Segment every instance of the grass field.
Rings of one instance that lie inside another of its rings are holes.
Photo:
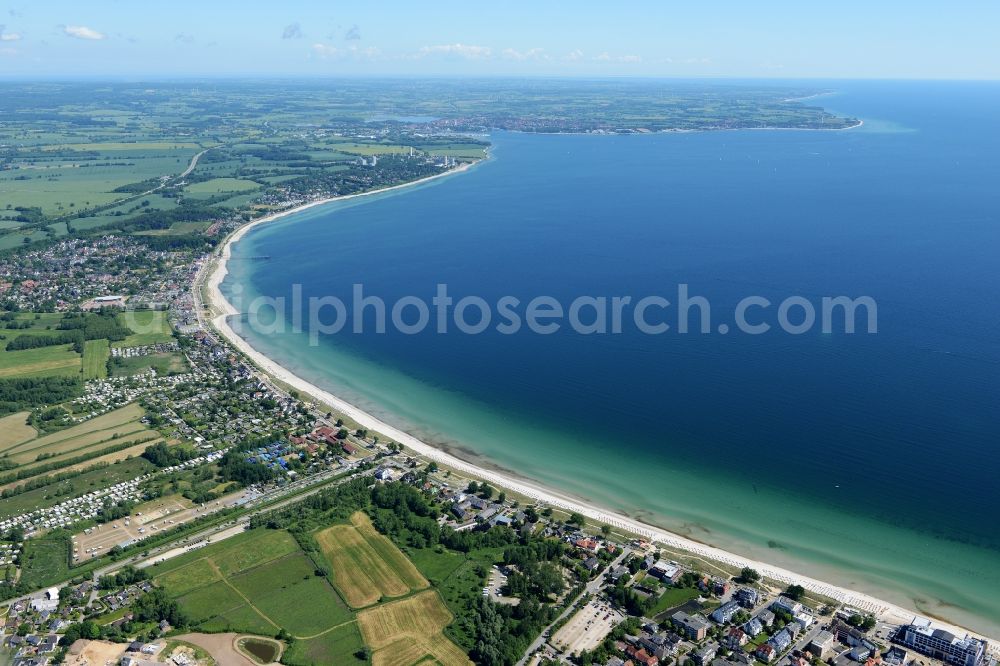
[[[0,418],[0,451],[2,451],[26,441],[32,439],[37,436],[37,431],[27,423],[27,419],[30,415],[30,412],[20,412]]]
[[[85,342],[82,362],[84,379],[99,379],[107,376],[107,362],[110,352],[110,348],[108,340],[104,339],[98,340],[89,340]]]
[[[363,641],[356,622],[350,622],[339,626],[315,638],[293,641],[281,658],[282,663],[292,666],[325,666],[329,664],[347,664],[360,663],[354,655],[364,647]]]
[[[358,512],[351,516],[351,525],[335,525],[316,534],[316,539],[325,557],[332,567],[334,583],[350,606],[361,609],[377,602],[383,597],[397,597],[428,586],[428,582],[408,559],[385,537],[376,531],[365,514]]]
[[[692,588],[680,588],[672,587],[665,590],[653,608],[649,613],[649,617],[653,617],[665,611],[682,605],[687,602],[700,596],[699,590]]]
[[[353,622],[353,615],[324,576],[318,575],[313,564],[287,532],[272,530],[254,530],[219,543],[196,550],[150,568],[156,582],[174,597],[205,631],[237,631],[272,636],[281,628],[304,640],[317,638],[341,624]]]
[[[65,344],[15,351],[5,351],[6,342],[0,341],[0,378],[9,377],[28,377],[78,375],[81,368],[81,356],[72,350],[70,345]]]
[[[358,624],[365,643],[373,649],[372,662],[375,666],[408,666],[433,660],[443,666],[462,665],[471,663],[459,647],[444,636],[443,629],[452,621],[452,615],[434,590],[428,590],[402,600],[384,604],[358,613]]]
[[[36,589],[55,582],[59,582],[68,578],[70,549],[70,542],[68,538],[53,538],[42,537],[29,539],[25,543],[22,564],[21,582],[27,585],[29,589]]]
[[[57,144],[49,146],[45,146],[42,150],[52,151],[59,150],[88,151],[119,151],[197,149],[201,147],[200,144],[187,142],[102,142],[98,143],[77,143]]]
[[[128,311],[121,315],[122,322],[135,332],[121,341],[116,341],[111,345],[117,348],[149,345],[172,341],[171,328],[167,318],[167,313],[163,311],[144,310],[146,311]]]
[[[216,194],[226,192],[243,192],[257,189],[261,186],[254,181],[235,178],[216,178],[192,184],[185,188],[186,191],[193,194]]]
[[[165,352],[127,358],[115,358],[111,364],[111,375],[116,377],[132,375],[143,372],[150,368],[154,368],[159,375],[168,375],[174,373],[183,373],[190,369],[183,354],[175,352]]]

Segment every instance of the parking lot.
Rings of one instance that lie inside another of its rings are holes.
[[[128,517],[96,526],[73,536],[74,561],[80,562],[103,555],[116,545],[121,545],[147,537],[163,530],[168,530],[191,520],[228,506],[243,496],[243,491],[223,497],[216,501],[205,505],[193,506],[185,499],[178,497],[164,498],[141,505]]]
[[[605,602],[593,598],[590,602],[574,614],[566,625],[557,632],[551,641],[553,645],[567,654],[578,653],[583,650],[590,651],[599,645],[610,632],[614,626],[625,619],[625,615]]]
[[[488,597],[493,601],[497,603],[502,603],[510,605],[518,605],[519,599],[503,596],[502,589],[507,584],[507,576],[503,574],[499,567],[495,565],[490,570],[487,585],[483,590],[483,596]]]

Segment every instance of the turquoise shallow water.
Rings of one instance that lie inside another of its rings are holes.
[[[1000,154],[996,84],[847,83],[823,104],[866,119],[866,128],[844,132],[740,132],[618,137],[496,135],[494,159],[458,176],[402,191],[325,206],[255,229],[236,245],[225,290],[237,284],[252,294],[287,295],[300,283],[305,296],[336,295],[348,301],[354,282],[388,300],[415,293],[429,300],[440,281],[455,295],[531,297],[546,293],[567,302],[577,295],[675,295],[678,282],[711,300],[714,321],[728,321],[739,298],[760,294],[777,302],[790,295],[871,295],[879,304],[878,334],[644,335],[630,329],[619,335],[466,335],[336,334],[310,347],[305,333],[248,334],[254,345],[297,373],[430,440],[703,541],[885,596],[1000,637],[1000,535],[996,529],[1000,376],[1000,312],[996,305],[999,194],[993,183]],[[239,256],[269,255],[268,261],[240,261]]]

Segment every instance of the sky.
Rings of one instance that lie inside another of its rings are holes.
[[[493,2],[434,0],[430,2],[375,0],[363,2],[284,0],[268,2],[214,0],[154,2],[129,0],[33,0],[5,4],[0,0],[0,78],[287,76],[497,76],[1000,79],[1000,3],[996,0],[837,0],[708,0],[612,2],[545,0]]]

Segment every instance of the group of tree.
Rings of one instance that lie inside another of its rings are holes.
[[[273,480],[277,473],[266,465],[249,462],[244,451],[230,450],[222,458],[219,463],[219,475],[223,481],[234,481],[244,487],[259,483],[265,483]]]
[[[126,566],[114,574],[100,576],[98,580],[98,587],[103,590],[113,590],[128,586],[149,579],[149,575],[144,569],[137,569],[131,566]]]
[[[195,458],[198,454],[194,449],[184,446],[169,446],[164,442],[160,442],[146,448],[141,456],[153,464],[160,468],[171,467]]]
[[[100,312],[76,313],[67,313],[55,328],[65,331],[81,331],[85,340],[107,339],[111,341],[120,341],[132,334],[132,330],[121,322],[116,311],[110,308],[104,308]]]

